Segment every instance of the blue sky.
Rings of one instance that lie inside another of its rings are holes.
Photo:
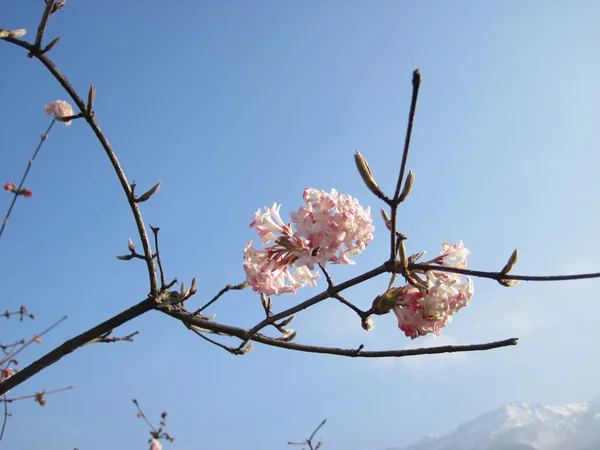
[[[381,206],[362,184],[354,166],[353,153],[356,148],[367,158],[379,184],[390,192],[396,180],[410,98],[412,69],[420,68],[423,78],[408,167],[417,174],[413,192],[400,211],[400,229],[408,236],[407,251],[438,254],[441,242],[463,240],[471,252],[469,267],[498,271],[515,247],[520,251],[519,274],[573,273],[599,270],[598,145],[600,6],[595,2],[357,2],[353,1],[259,2],[122,2],[107,0],[100,2],[71,2],[51,19],[46,38],[62,37],[51,56],[83,97],[92,82],[97,86],[95,113],[129,177],[141,190],[161,181],[161,191],[142,207],[146,223],[161,227],[161,249],[168,276],[188,282],[197,275],[200,289],[191,306],[204,303],[226,284],[243,282],[242,248],[254,235],[248,227],[256,210],[277,200],[285,216],[300,206],[305,186],[348,193],[374,209],[375,239],[352,267],[334,267],[331,272],[338,283],[379,265],[388,255],[388,238],[377,212]],[[508,290],[491,281],[476,280],[474,298],[435,341],[426,337],[411,342],[397,329],[394,315],[376,317],[374,331],[365,334],[355,316],[332,300],[296,317],[297,342],[378,349],[453,343],[468,344],[519,336],[519,346],[482,353],[368,361],[304,354],[258,346],[246,357],[234,357],[190,334],[180,323],[153,312],[122,327],[117,334],[140,331],[134,343],[95,345],[77,351],[13,391],[16,396],[73,384],[76,390],[50,397],[44,409],[28,400],[14,404],[3,448],[85,449],[144,448],[147,431],[130,401],[136,397],[152,419],[169,409],[169,429],[178,440],[165,448],[230,450],[242,448],[280,449],[308,435],[324,417],[330,419],[322,431],[327,449],[379,449],[410,444],[427,433],[450,431],[455,425],[510,400],[557,404],[587,400],[599,395],[597,345],[598,281],[522,285]],[[54,128],[26,182],[35,197],[19,201],[1,241],[2,309],[26,304],[38,317],[32,323],[3,322],[2,342],[33,334],[68,313],[69,320],[20,357],[23,366],[73,336],[145,298],[149,288],[143,263],[117,261],[114,255],[127,253],[127,238],[135,238],[135,225],[110,164],[86,123]],[[42,106],[65,95],[39,62],[28,59],[20,48],[1,42],[0,179],[17,181],[49,120]],[[249,290],[225,296],[211,311],[223,322],[249,327],[262,317],[259,298]],[[26,28],[33,40],[44,2],[4,1],[0,6],[3,28]],[[386,276],[347,291],[347,297],[365,309],[385,287]],[[275,308],[284,309],[319,292],[315,287],[273,299]],[[8,208],[10,196],[4,195],[0,207]]]

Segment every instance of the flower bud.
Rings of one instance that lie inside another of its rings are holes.
[[[398,203],[401,203],[407,198],[411,191],[414,181],[415,177],[413,172],[409,171],[402,191],[399,198]]]
[[[372,316],[369,315],[369,316],[363,319],[362,322],[362,328],[368,332],[372,330],[374,327],[374,322]]]
[[[502,279],[500,280],[498,280],[500,284],[506,287],[513,287],[519,284],[520,282],[520,280]]]
[[[158,183],[140,197],[135,200],[138,203],[146,201],[153,195],[157,192],[161,185],[161,183]]]
[[[372,173],[368,164],[364,158],[357,149],[354,158],[355,156],[355,162],[360,175],[366,185],[371,192],[381,199],[385,198],[383,193],[373,178]]]
[[[387,212],[382,207],[381,211],[381,215],[384,221],[386,227],[390,232],[391,230],[391,219]]]
[[[132,253],[135,252],[135,247],[131,238],[129,238],[128,241],[128,248]]]
[[[519,250],[515,249],[509,258],[509,260],[501,271],[502,274],[507,274],[513,269],[516,264],[518,260],[518,251]]]
[[[26,33],[27,32],[26,29],[17,29],[15,30],[11,30],[8,32],[10,37],[16,38],[24,36]]]

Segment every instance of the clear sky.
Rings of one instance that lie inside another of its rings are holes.
[[[599,271],[599,78],[600,5],[595,1],[453,2],[262,1],[258,2],[129,1],[105,0],[101,2],[70,2],[50,20],[46,40],[62,37],[50,56],[84,97],[91,83],[97,85],[95,111],[129,178],[141,190],[161,181],[162,189],[142,207],[146,223],[161,227],[161,248],[167,275],[188,282],[197,275],[200,287],[190,306],[203,304],[227,284],[243,282],[242,248],[254,234],[248,227],[256,210],[277,200],[285,216],[301,206],[304,187],[348,193],[374,209],[375,239],[353,267],[337,267],[331,272],[338,283],[380,265],[388,256],[388,235],[377,212],[382,205],[365,189],[354,167],[353,152],[358,148],[369,162],[379,184],[391,192],[397,176],[410,97],[412,70],[420,68],[423,78],[408,167],[416,173],[415,188],[400,212],[400,230],[408,236],[407,251],[437,254],[443,241],[463,241],[471,251],[469,268],[499,270],[515,247],[520,251],[519,274],[544,274]],[[375,318],[375,329],[367,335],[354,314],[332,300],[296,317],[297,342],[370,349],[397,349],[447,343],[470,344],[519,336],[519,346],[479,353],[386,360],[356,360],[298,353],[256,345],[251,354],[236,358],[189,333],[181,324],[155,311],[119,328],[117,335],[140,331],[134,343],[98,344],[77,351],[13,391],[14,396],[74,384],[77,389],[50,397],[45,409],[28,400],[14,404],[2,448],[59,450],[144,449],[147,431],[130,400],[136,397],[152,419],[169,409],[169,430],[178,440],[165,448],[183,450],[283,449],[287,441],[305,438],[324,417],[330,419],[322,431],[326,449],[379,449],[410,444],[427,433],[448,432],[457,424],[511,400],[557,404],[588,400],[598,395],[598,280],[545,284],[526,283],[509,290],[492,281],[476,280],[474,298],[435,341],[424,337],[411,342],[398,330],[394,314]],[[18,358],[22,366],[75,335],[144,299],[149,289],[143,263],[117,261],[137,232],[124,196],[104,152],[85,122],[75,122],[71,127],[55,126],[26,183],[35,196],[19,201],[0,243],[1,310],[25,304],[37,315],[32,323],[2,322],[2,342],[31,335],[68,313],[70,319]],[[14,45],[0,42],[0,181],[17,181],[49,120],[42,106],[66,95],[40,64]],[[262,317],[259,297],[248,290],[227,295],[211,310],[221,322],[250,327]],[[0,3],[1,28],[26,28],[33,40],[44,2],[6,0]],[[347,292],[348,298],[366,309],[389,280],[385,276]],[[282,310],[319,292],[307,287],[296,294],[274,298],[275,309]],[[6,209],[11,196],[3,194],[0,207]]]

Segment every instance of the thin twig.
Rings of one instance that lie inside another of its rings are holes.
[[[140,407],[136,399],[134,399],[132,400],[138,410],[138,417],[139,417],[143,418],[150,427],[155,433],[158,433],[154,426],[152,425],[143,412]]]
[[[9,415],[8,410],[8,404],[6,394],[3,395],[4,403],[4,418],[1,432],[0,433],[0,440],[2,440]]]
[[[5,403],[11,403],[17,401],[26,399],[37,398],[39,395],[39,393],[35,393],[37,394],[33,394],[15,397],[13,398],[7,399],[5,393],[4,396],[4,400],[0,400],[0,402],[2,401]],[[49,395],[69,390],[74,389],[74,386],[69,386],[67,387],[61,388],[49,391],[42,391],[43,395]]]
[[[125,341],[129,342],[133,342],[133,337],[139,334],[139,330],[134,332],[126,336],[120,337],[108,337],[100,337],[93,340],[85,344],[86,345],[97,343],[111,343]]]
[[[500,272],[491,272],[465,269],[435,265],[413,263],[408,266],[409,270],[446,272],[455,273],[477,277],[497,280],[501,280],[505,279],[510,280],[533,281],[562,281],[586,279],[600,278],[600,273],[590,273],[567,275],[534,276],[526,275],[518,275],[504,274]],[[400,269],[396,263],[392,270],[399,273]]]
[[[265,327],[275,322],[312,306],[332,296],[334,294],[361,283],[367,280],[375,277],[387,271],[386,264],[383,265],[364,273],[345,282],[335,286],[297,305],[272,316],[262,321],[247,332],[243,339],[245,340],[249,339],[254,333],[256,333]]]
[[[49,332],[56,327],[65,320],[69,317],[65,315],[65,316],[60,319],[53,324],[41,333],[35,336],[14,352],[8,355],[2,360],[0,361],[0,365],[2,365],[9,359],[13,358],[22,351],[26,348],[32,343],[36,341],[36,338],[40,338]]]
[[[330,289],[334,287],[334,284],[332,279],[326,268],[320,263],[318,264],[326,278],[326,279],[328,286]]]
[[[159,248],[158,243],[158,233],[160,230],[160,228],[149,225],[154,235],[155,247],[155,253],[159,270],[161,282],[161,290],[166,288],[166,281],[164,272],[162,266]]]
[[[244,289],[249,286],[247,282],[245,282],[235,285],[228,285],[221,289],[217,295],[207,303],[196,311],[193,315],[197,315],[199,314],[208,307],[218,300],[222,295],[231,290],[240,290]]]
[[[33,47],[30,51],[33,57],[37,52],[41,50],[41,45],[44,33],[46,29],[47,23],[52,13],[52,10],[54,6],[54,1],[48,0],[46,3],[46,7],[43,14],[37,31],[35,43],[34,42]]]
[[[419,90],[421,79],[421,75],[419,69],[416,69],[413,73],[412,85],[413,87],[411,102],[403,152],[402,160],[394,196],[392,200],[391,209],[391,246],[390,261],[395,261],[396,259],[397,248],[396,239],[398,201],[400,196],[402,184],[404,180],[404,176],[410,144]]]
[[[50,124],[45,133],[41,136],[40,141],[32,157],[29,161],[27,167],[16,191],[13,198],[3,222],[2,226],[0,229],[0,237],[1,237],[14,206],[18,197],[20,197],[19,192],[21,191],[27,176],[30,170],[37,155],[46,139],[56,120],[57,119],[53,118]]]
[[[340,295],[338,294],[333,294],[332,297],[335,298],[342,303],[347,306],[359,315],[359,317],[364,318],[367,314],[359,308],[357,307],[353,304]]]
[[[186,327],[203,339],[223,349],[232,354],[236,354],[236,350],[232,347],[227,346],[205,336],[198,330],[196,329],[192,326],[188,326]]]

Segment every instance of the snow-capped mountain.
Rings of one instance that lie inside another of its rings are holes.
[[[512,402],[496,410],[486,413],[471,421],[461,425],[452,433],[445,435],[429,435],[417,443],[404,448],[403,450],[567,450],[600,450],[600,398],[588,403],[569,404],[562,406],[549,406]]]

